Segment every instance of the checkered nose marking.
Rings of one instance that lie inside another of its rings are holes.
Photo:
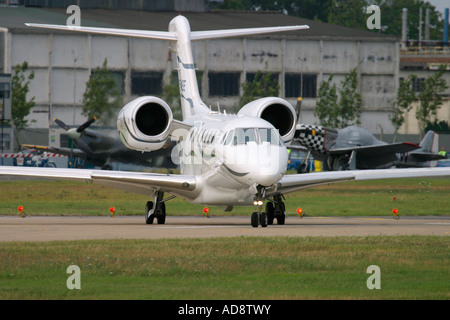
[[[325,133],[324,127],[311,125],[302,125],[299,129],[300,133],[299,138],[301,144],[309,149],[309,150],[325,154],[324,143],[324,131]]]

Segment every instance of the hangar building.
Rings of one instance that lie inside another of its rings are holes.
[[[313,115],[320,83],[333,74],[333,82],[340,83],[352,69],[357,68],[359,88],[362,100],[361,126],[374,133],[391,134],[394,130],[389,118],[398,87],[400,67],[400,43],[398,38],[376,33],[337,26],[271,12],[240,12],[195,10],[191,8],[188,12],[183,12],[190,22],[192,30],[203,30],[309,24],[311,29],[288,33],[193,42],[194,59],[198,70],[199,87],[204,101],[214,110],[226,108],[236,108],[242,91],[242,83],[254,76],[257,71],[270,72],[277,78],[280,86],[279,96],[286,99],[295,106],[298,97],[303,96],[301,119],[302,123],[319,123]],[[33,134],[34,139],[40,136],[42,141],[32,141],[39,144],[58,143],[48,132],[55,128],[52,118],[58,118],[70,125],[78,125],[87,119],[81,114],[83,95],[92,70],[102,65],[106,58],[124,97],[124,103],[143,95],[161,95],[164,86],[172,82],[175,68],[168,42],[162,41],[26,28],[24,22],[65,24],[69,16],[64,9],[50,9],[22,7],[0,9],[0,73],[13,73],[15,65],[27,61],[36,76],[30,85],[30,96],[35,97],[36,105],[29,116],[30,129],[41,134]],[[146,11],[91,9],[81,9],[81,25],[88,26],[156,30],[166,31],[170,21],[179,12],[169,11]]]

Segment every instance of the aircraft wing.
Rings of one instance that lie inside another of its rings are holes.
[[[396,178],[415,178],[438,177],[450,177],[450,167],[442,167],[440,168],[424,168],[402,169],[387,169],[365,170],[337,171],[329,171],[309,173],[304,174],[286,175],[278,182],[276,190],[267,193],[269,195],[280,193],[284,194],[304,189],[321,185],[346,181],[361,180],[393,179]]]
[[[326,151],[330,154],[339,154],[350,153],[355,150],[357,153],[359,155],[371,157],[372,156],[378,156],[386,154],[391,154],[411,152],[412,151],[420,148],[420,146],[412,143],[402,142],[398,143],[386,144],[363,146],[357,146],[349,148],[339,148],[333,149]]]
[[[132,192],[149,195],[156,190],[172,193],[179,195],[186,194],[193,191],[197,185],[197,179],[193,176],[170,174],[162,174],[139,172],[109,171],[99,170],[73,169],[51,168],[17,167],[0,166],[0,176],[13,176],[42,178],[62,180],[87,181],[121,189]]]
[[[62,148],[45,146],[31,145],[22,145],[22,147],[32,148],[33,149],[37,149],[41,151],[70,156],[76,157],[83,158],[86,156],[85,152],[79,149],[73,148],[75,149],[67,148]]]

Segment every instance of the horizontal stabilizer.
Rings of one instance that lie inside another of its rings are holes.
[[[253,28],[231,29],[220,30],[202,31],[195,31],[191,32],[191,40],[198,40],[213,39],[251,35],[263,34],[281,32],[293,31],[298,30],[309,29],[309,26],[305,25],[301,25],[297,26],[292,26],[270,27]]]
[[[447,158],[437,153],[419,152],[413,152],[409,154],[409,157],[412,157],[418,160],[419,161],[430,161],[443,160]]]
[[[89,33],[132,37],[164,40],[177,41],[177,36],[176,32],[160,31],[138,30],[128,29],[104,28],[92,27],[82,27],[59,25],[43,24],[27,23],[24,25],[31,27],[57,30],[82,32]],[[251,35],[280,32],[294,31],[296,30],[309,29],[309,26],[305,25],[301,25],[299,26],[265,27],[261,28],[226,29],[224,30],[198,31],[190,32],[191,40],[200,40],[213,39]]]
[[[170,40],[174,41],[177,40],[175,32],[159,31],[150,31],[142,30],[122,29],[108,28],[88,27],[80,27],[72,26],[56,25],[42,24],[26,23],[25,25],[30,27],[50,29],[57,30],[82,32],[89,33],[110,35],[123,36],[164,40]]]

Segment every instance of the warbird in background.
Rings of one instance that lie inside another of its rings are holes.
[[[275,27],[191,32],[188,20],[180,14],[169,23],[169,32],[44,25],[29,25],[37,27],[167,40],[175,42],[171,47],[177,56],[179,85],[182,104],[183,121],[174,120],[169,105],[158,97],[144,96],[128,103],[119,114],[117,123],[120,137],[125,145],[132,149],[146,152],[160,149],[168,139],[178,142],[178,153],[180,161],[180,175],[73,169],[40,169],[0,167],[0,175],[34,176],[61,179],[87,180],[106,185],[153,196],[153,201],[148,202],[146,208],[146,223],[153,223],[155,217],[160,225],[166,222],[166,201],[174,197],[164,198],[165,193],[181,197],[195,204],[224,206],[230,209],[234,206],[255,206],[256,210],[251,216],[251,225],[265,227],[276,219],[279,225],[285,223],[285,209],[283,194],[306,188],[323,184],[344,181],[405,177],[450,176],[450,168],[432,168],[328,172],[291,175],[285,175],[288,156],[286,146],[293,140],[297,123],[296,112],[291,104],[278,97],[261,98],[247,104],[235,115],[213,112],[202,102],[199,93],[190,41],[307,29],[307,26]],[[261,209],[267,200],[265,211]]]
[[[374,135],[362,128],[354,126],[350,126],[342,129],[334,129],[321,126],[305,124],[298,124],[295,136],[295,141],[309,150],[316,160],[323,161],[323,170],[330,171],[364,169],[378,169],[389,168],[394,166],[401,167],[430,167],[430,160],[438,160],[442,158],[437,153],[439,136],[432,131],[428,132],[425,137],[419,145],[407,142],[389,143],[376,139]]]
[[[95,166],[100,167],[105,170],[112,170],[117,163],[120,168],[121,163],[130,166],[138,166],[137,168],[142,169],[142,167],[151,168],[163,167],[166,168],[175,168],[176,166],[171,159],[171,150],[176,143],[169,143],[163,148],[150,153],[144,153],[127,148],[121,141],[117,132],[109,133],[104,131],[89,128],[96,120],[96,118],[92,118],[76,128],[71,128],[62,121],[58,119],[54,119],[55,123],[60,127],[65,130],[67,134],[75,143],[77,147],[54,147],[48,146],[26,145],[22,146],[64,155],[69,156],[69,161],[73,163],[73,157],[81,158],[83,161],[80,167],[84,167],[86,160]]]

